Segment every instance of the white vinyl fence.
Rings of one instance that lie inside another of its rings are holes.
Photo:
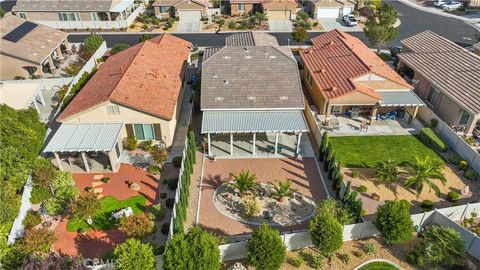
[[[418,116],[427,123],[430,123],[431,119],[436,119],[438,122],[437,126],[435,129],[436,133],[459,155],[466,161],[468,162],[469,166],[473,169],[478,173],[480,173],[480,154],[467,143],[458,135],[430,109],[426,107],[420,107],[418,112]]]
[[[30,209],[31,205],[30,199],[33,186],[31,179],[31,174],[30,174],[24,187],[21,200],[21,204],[18,216],[15,219],[8,237],[7,244],[10,245],[14,243],[16,239],[22,236],[24,229],[23,225],[23,221],[26,216],[28,210]]]

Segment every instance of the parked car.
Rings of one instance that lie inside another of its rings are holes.
[[[436,7],[440,7],[448,2],[447,0],[435,0],[433,3],[434,6]]]
[[[463,3],[457,2],[449,2],[441,6],[443,10],[449,11],[456,10],[464,5],[461,4]]]
[[[347,25],[352,27],[357,25],[358,23],[358,22],[354,16],[355,15],[349,14],[344,16],[343,15],[343,19],[344,21]]]

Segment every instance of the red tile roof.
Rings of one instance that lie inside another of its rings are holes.
[[[188,58],[191,43],[168,34],[163,34],[142,43],[135,45],[108,58],[106,62],[101,65],[98,70],[57,119],[61,121],[87,110],[108,100],[164,119],[171,120],[173,115],[181,88],[185,62]]]
[[[357,38],[338,30],[333,30],[327,33],[322,34],[312,39],[313,46],[300,52],[302,58],[307,67],[326,100],[330,100],[353,92],[358,91],[381,100],[380,95],[372,88],[354,81],[358,77],[366,74],[373,73],[408,88],[412,88],[409,84],[374,53],[361,41]]]

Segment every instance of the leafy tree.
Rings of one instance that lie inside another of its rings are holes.
[[[21,267],[26,258],[27,258],[28,254],[25,254],[21,249],[19,244],[17,243],[16,243],[10,246],[9,246],[4,250],[1,251],[5,253],[3,255],[1,258],[0,264],[2,268],[0,269],[9,270],[16,270],[21,269]]]
[[[395,161],[390,159],[378,162],[375,166],[375,177],[382,183],[389,185],[395,183],[399,172]]]
[[[265,13],[261,12],[256,12],[253,16],[255,22],[259,27],[262,23],[263,22],[268,20],[268,19],[267,15]]]
[[[302,27],[295,27],[292,33],[292,39],[295,41],[300,43],[305,41],[308,37],[308,33],[306,29]]]
[[[259,270],[269,270],[280,269],[280,267],[286,258],[286,248],[277,230],[270,228],[267,224],[263,224],[256,229],[247,244],[247,258],[250,264]]]
[[[128,44],[122,43],[118,43],[114,45],[110,51],[112,55],[113,55],[130,47]]]
[[[25,229],[30,229],[41,223],[42,221],[40,214],[40,213],[31,209],[29,209],[22,223]]]
[[[54,197],[45,202],[45,207],[48,213],[54,215],[60,214],[69,208],[71,202],[78,196],[79,192],[78,188],[76,186],[70,173],[58,171],[52,183],[52,192]]]
[[[34,167],[32,171],[32,180],[35,185],[42,188],[46,188],[50,189],[52,188],[52,184],[57,172],[57,170],[49,160],[45,158],[39,158],[35,160]]]
[[[175,234],[171,241],[167,243],[163,259],[164,259],[163,269],[168,270],[180,269],[203,270],[211,270],[220,269],[221,264],[220,257],[220,252],[218,248],[218,239],[213,235],[205,231],[198,227],[193,227],[187,234],[181,233]]]
[[[67,75],[72,77],[77,75],[79,73],[83,66],[79,64],[73,62],[71,63],[70,63],[66,66],[62,68],[62,71],[66,73]]]
[[[400,244],[405,242],[409,240],[414,232],[413,223],[410,216],[410,203],[405,200],[396,200],[392,201],[386,201],[385,204],[379,206],[377,210],[377,215],[374,223],[376,227],[380,232],[383,237],[390,243],[396,244]]]
[[[5,255],[6,255],[8,246],[7,243],[7,239],[9,234],[10,228],[10,224],[4,223],[0,223],[0,265],[2,264],[2,260]]]
[[[10,182],[4,181],[0,181],[0,200],[1,204],[0,211],[0,223],[4,223],[11,222],[15,219],[18,213],[20,206],[20,196],[16,194],[16,190]]]
[[[353,216],[350,212],[343,204],[343,203],[334,199],[325,199],[327,200],[323,200],[318,203],[316,211],[318,212],[322,212],[333,213],[334,217],[339,221],[341,225],[352,224],[356,221],[355,220]]]
[[[250,171],[244,171],[242,170],[239,174],[231,173],[230,172],[230,177],[233,178],[233,182],[229,183],[229,187],[234,190],[238,190],[240,198],[241,197],[242,197],[248,193],[251,192],[255,192],[256,188],[258,185],[256,181],[256,175],[251,173]]]
[[[83,46],[87,52],[93,53],[101,46],[104,41],[102,36],[100,34],[92,32],[84,41]]]
[[[149,151],[151,158],[155,164],[156,164],[160,167],[162,167],[166,160],[167,160],[168,154],[165,148],[160,147],[156,146],[153,146]]]
[[[47,253],[50,249],[51,246],[56,239],[53,233],[46,228],[40,227],[42,228],[35,228],[26,230],[23,237],[20,241],[20,248],[23,253],[29,255],[35,253]]]
[[[342,247],[343,243],[343,233],[342,226],[331,211],[326,207],[322,207],[317,209],[315,216],[310,220],[309,227],[310,231],[313,245],[325,256],[330,257],[338,250]]]
[[[155,257],[152,246],[149,244],[144,244],[136,239],[132,238],[117,246],[114,251],[113,255],[115,262],[115,270],[154,270],[157,268],[156,265]]]
[[[0,19],[4,17],[5,16],[6,12],[1,6],[0,8]]]
[[[140,38],[139,37],[139,42],[143,42],[148,40],[152,38],[153,38],[153,36],[149,34],[142,34]]]
[[[81,270],[88,270],[89,268],[85,266],[81,257],[62,256],[53,252],[51,252],[46,255],[39,256],[35,254],[31,255],[26,259],[21,268],[23,270],[37,270],[58,269]]]
[[[280,181],[276,180],[277,184],[278,185],[271,184],[274,190],[271,195],[274,198],[281,202],[283,202],[285,197],[292,198],[294,197],[294,193],[296,190],[291,188],[292,181],[289,179],[284,180],[286,181]]]
[[[385,4],[376,10],[373,16],[369,17],[365,23],[364,32],[367,38],[373,46],[377,48],[377,53],[380,53],[380,49],[385,46],[386,42],[393,40],[398,34],[398,30],[394,26],[395,23],[398,17],[398,11],[390,4]]]
[[[419,239],[410,255],[414,257],[414,262],[426,269],[435,269],[439,266],[453,265],[462,261],[465,254],[465,246],[460,234],[451,228],[434,225],[426,228],[423,238]]]
[[[142,213],[138,215],[133,215],[128,217],[122,218],[120,221],[119,229],[124,232],[131,237],[141,238],[153,232],[155,223],[154,223],[152,215],[148,213]]]
[[[101,204],[100,203],[97,199],[97,195],[96,194],[92,192],[91,194],[90,192],[83,195],[82,195],[75,199],[73,203],[71,211],[73,216],[80,219],[86,219],[90,217],[97,211],[101,208]]]
[[[348,181],[346,189],[344,195],[342,199],[342,205],[351,215],[355,220],[356,221],[360,220],[362,215],[363,203],[359,198],[357,198],[358,193],[354,191],[352,193],[351,190],[351,181]]]
[[[424,185],[430,186],[429,187],[430,192],[433,189],[437,196],[440,196],[440,191],[438,187],[432,180],[440,180],[444,185],[447,180],[443,172],[444,165],[441,161],[437,159],[433,159],[428,156],[422,160],[416,156],[416,163],[413,164],[409,163],[404,164],[410,169],[411,175],[405,180],[404,186],[407,187],[414,186],[417,196],[418,196],[422,193]]]

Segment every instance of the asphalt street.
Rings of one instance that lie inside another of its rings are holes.
[[[387,1],[396,7],[400,14],[401,25],[398,28],[399,34],[393,41],[389,42],[388,46],[400,45],[400,40],[426,30],[430,30],[462,46],[469,46],[475,43],[476,39],[476,35],[480,35],[479,30],[463,21],[426,12],[413,8],[397,1]],[[217,34],[213,33],[175,33],[174,35],[189,41],[195,45],[203,47],[208,46],[224,46],[224,41],[226,36],[231,35],[231,33],[221,33]],[[138,43],[140,36],[145,33],[102,33],[109,47],[117,43],[126,43],[131,45]],[[292,34],[283,32],[279,33],[269,32],[276,37],[280,45],[290,45],[295,46],[300,44],[290,41]],[[85,38],[87,34],[73,34],[68,37],[70,42],[81,42]],[[360,39],[368,45],[369,44],[363,32],[350,32],[348,33]],[[322,33],[321,32],[310,32],[310,39]],[[154,35],[160,34],[156,32]]]

